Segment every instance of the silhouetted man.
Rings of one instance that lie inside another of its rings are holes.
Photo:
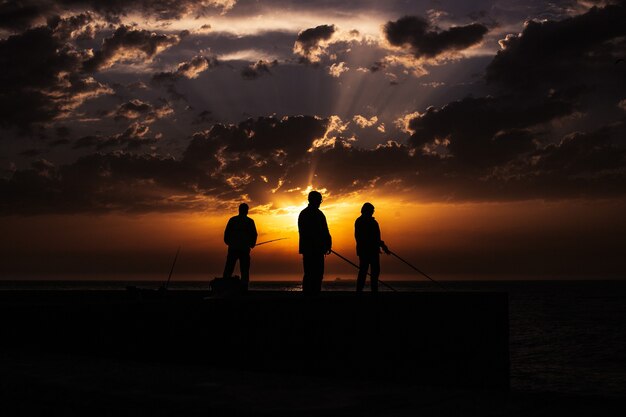
[[[373,216],[374,210],[374,206],[370,203],[365,203],[362,207],[361,211],[362,215],[355,220],[355,230],[356,248],[359,259],[359,271],[357,279],[357,292],[361,292],[364,287],[368,270],[370,268],[371,282],[371,288],[372,292],[377,292],[378,288],[378,278],[380,274],[380,247],[384,250],[387,255],[391,254],[385,244],[381,239],[381,233],[378,223]]]
[[[303,292],[307,295],[320,293],[324,270],[324,256],[330,253],[332,245],[332,241],[325,216],[319,209],[322,201],[322,195],[316,191],[311,191],[308,196],[309,205],[301,212],[298,218],[299,242],[299,252],[303,257],[304,276],[303,277]]]
[[[249,282],[250,254],[250,250],[256,245],[257,237],[257,232],[254,221],[247,216],[249,208],[245,202],[239,205],[239,215],[230,218],[227,224],[224,234],[224,241],[228,247],[228,253],[225,267],[223,275],[224,278],[231,278],[235,265],[238,259],[240,269],[242,284],[242,290],[247,290]]]

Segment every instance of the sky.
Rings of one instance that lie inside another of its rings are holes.
[[[176,274],[205,280],[221,274],[226,252],[222,230],[241,202],[249,203],[261,240],[288,238],[252,250],[252,279],[297,279],[301,273],[296,220],[310,190],[321,191],[335,250],[356,261],[353,226],[363,202],[371,202],[389,248],[440,279],[477,279],[626,278],[626,24],[626,2],[597,0],[403,1],[177,0],[21,0],[0,3],[0,279],[160,279],[166,277],[178,245],[182,247]],[[353,268],[334,256],[326,259],[326,278],[353,278]],[[410,276],[405,264],[383,256],[381,277]]]

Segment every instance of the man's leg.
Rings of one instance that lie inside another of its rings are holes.
[[[321,293],[321,288],[324,272],[324,267],[325,255],[323,253],[316,255],[315,262],[315,269],[314,292],[316,293]]]
[[[369,261],[367,257],[363,256],[359,256],[359,270],[357,278],[356,289],[357,292],[361,292],[365,285],[366,277],[369,266]]]
[[[371,292],[378,292],[378,280],[380,273],[380,257],[378,253],[370,258],[371,270]]]
[[[245,291],[247,291],[249,283],[250,255],[250,252],[245,250],[241,250],[239,255],[242,289]]]
[[[312,275],[311,266],[312,262],[310,254],[302,254],[304,274],[303,277],[302,290],[304,294],[309,294],[311,291],[311,279]]]
[[[231,277],[235,267],[235,264],[237,260],[237,255],[235,251],[229,248],[228,251],[227,258],[223,274],[224,279],[225,278],[229,278]]]

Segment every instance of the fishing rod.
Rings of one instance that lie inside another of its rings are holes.
[[[391,251],[389,251],[389,253],[419,273],[427,278],[431,281],[439,286],[443,289],[447,291],[448,291],[448,288],[442,284],[436,281],[428,275],[416,267],[405,260],[395,253]]]
[[[360,267],[348,259],[333,250],[329,251],[334,254],[340,258],[353,266],[358,269],[360,269]],[[395,292],[397,292],[397,290],[390,285],[379,279],[378,281],[382,284],[390,289]],[[368,271],[366,274],[370,276],[371,279],[371,275]]]
[[[275,239],[261,242],[256,244],[255,247],[269,243],[282,240],[289,239],[287,238],[277,238],[279,239]]]
[[[181,249],[181,246],[179,246],[177,251],[172,265],[169,274],[168,279],[164,287],[162,288],[167,289],[171,279],[176,262]]]

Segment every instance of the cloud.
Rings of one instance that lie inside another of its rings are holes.
[[[624,55],[626,48],[626,24],[626,8],[622,5],[610,5],[602,8],[593,7],[588,12],[559,21],[527,22],[521,34],[509,34],[499,42],[502,48],[486,69],[486,79],[493,84],[521,90],[555,88],[561,86],[570,88],[610,80],[617,82],[620,76],[616,72],[613,64],[616,58]]]
[[[90,72],[100,71],[113,66],[116,62],[124,60],[142,58],[150,60],[156,55],[166,49],[179,43],[183,34],[176,35],[158,34],[145,30],[132,29],[131,27],[122,25],[116,29],[112,36],[104,39],[101,48],[94,53],[92,57],[84,62],[83,67],[85,71]]]
[[[510,37],[487,71],[488,84],[480,87],[491,95],[452,98],[448,95],[433,95],[437,106],[425,108],[428,102],[396,121],[401,133],[392,128],[385,136],[395,140],[369,147],[370,137],[390,126],[389,113],[374,115],[372,107],[359,107],[369,118],[359,115],[344,122],[337,115],[326,118],[311,116],[263,117],[234,124],[215,123],[224,112],[220,102],[196,103],[176,119],[175,129],[161,131],[168,139],[161,142],[151,123],[173,112],[167,103],[157,101],[159,92],[148,88],[128,90],[102,114],[117,119],[118,131],[94,126],[87,137],[85,124],[70,125],[73,133],[54,136],[54,125],[48,126],[53,138],[72,145],[82,157],[72,162],[66,154],[59,165],[40,159],[27,168],[13,169],[0,179],[0,214],[71,212],[202,210],[214,202],[245,198],[254,204],[275,204],[301,197],[301,191],[310,186],[326,188],[329,198],[340,198],[351,193],[373,189],[380,193],[416,195],[424,201],[496,201],[534,198],[625,197],[626,179],[624,112],[619,108],[624,93],[614,84],[623,74],[622,65],[615,65],[616,57],[625,47],[622,33],[605,9],[593,9],[587,13],[560,22],[529,23],[521,34]],[[33,123],[54,121],[80,112],[73,111],[85,101],[111,92],[103,80],[113,78],[124,85],[134,79],[117,80],[115,72],[86,74],[82,64],[95,58],[79,45],[94,45],[94,41],[77,41],[80,36],[90,37],[90,26],[99,22],[86,16],[70,20],[49,19],[49,24],[0,40],[3,63],[0,124],[29,127]],[[359,50],[355,42],[344,49],[333,25],[329,37],[303,36],[301,53],[335,62],[336,68],[345,61],[361,67],[375,61],[376,71],[396,65],[400,59],[429,60],[423,49],[417,59],[412,44],[404,43],[402,58],[381,57],[382,49],[358,62],[348,60],[346,49]],[[231,39],[228,48],[239,48],[238,39],[213,34],[194,35],[174,50],[159,56],[173,66],[160,77],[169,89],[177,81],[196,78],[215,63],[201,55],[192,58],[197,39]],[[149,52],[125,45],[113,51],[104,66],[132,57],[151,59]],[[562,51],[556,47],[575,28],[591,40],[582,42],[579,50],[566,45]],[[249,59],[250,78],[269,72],[272,62]],[[608,112],[601,118],[593,118],[592,92],[610,95],[609,99],[596,101]],[[177,132],[184,122],[203,123],[192,128],[205,129],[190,135]],[[266,45],[289,36],[289,54],[294,35],[282,33],[263,38]],[[25,156],[38,157],[56,142],[50,142],[43,150],[24,146]],[[461,44],[437,41],[447,47],[433,59],[444,57]],[[525,61],[533,57],[546,66],[524,69]],[[298,65],[286,65],[283,71],[299,78]],[[557,76],[561,60],[569,63],[571,71]],[[361,139],[346,128],[350,121],[360,129]],[[142,46],[148,32],[126,27],[126,31],[138,31]],[[424,33],[442,34],[448,31],[428,27]],[[538,51],[545,44],[558,59]],[[186,62],[171,57],[183,49]],[[253,45],[261,37],[247,37],[245,43]],[[172,147],[185,150],[171,158]],[[621,9],[608,9],[619,18]],[[109,33],[102,45],[116,36]],[[226,75],[240,79],[237,71]],[[31,112],[16,111],[22,106]],[[57,148],[53,154],[69,150]]]
[[[252,80],[256,79],[260,77],[264,74],[271,74],[270,68],[274,67],[278,65],[278,61],[276,60],[269,62],[262,60],[260,60],[255,63],[247,66],[242,69],[241,74],[243,78],[248,80]]]
[[[210,68],[215,67],[219,64],[215,57],[194,56],[191,61],[182,63],[177,68],[176,72],[179,76],[184,77],[188,79],[194,79],[198,77],[200,73],[204,72]]]
[[[44,14],[50,10],[50,5],[39,5],[34,2],[27,2],[5,1],[0,4],[0,28],[16,31],[25,30],[38,20],[44,21]]]
[[[272,117],[246,120],[238,125],[214,125],[211,129],[194,134],[187,148],[179,160],[154,154],[140,156],[125,152],[87,155],[68,165],[40,167],[36,166],[13,173],[11,179],[0,181],[0,212],[69,212],[92,211],[163,211],[198,208],[197,202],[206,202],[207,198],[235,198],[243,193],[247,194],[255,201],[268,201],[272,190],[288,179],[291,166],[306,157],[313,141],[325,133],[327,120],[312,117],[299,116],[280,119]],[[124,133],[110,137],[85,137],[78,140],[75,146],[102,149],[110,147],[146,145],[147,127],[134,123]],[[172,196],[182,196],[187,203],[183,204]]]
[[[626,163],[626,144],[624,123],[615,125],[608,126],[593,132],[576,132],[566,135],[558,144],[551,144],[535,152],[531,160],[535,169],[543,173],[575,176],[579,178],[586,175],[590,177],[601,175],[621,174]]]
[[[319,26],[301,31],[298,35],[293,48],[293,53],[300,55],[303,61],[309,63],[319,63],[322,55],[327,51],[328,42],[336,31],[336,27],[333,25],[319,25]]]
[[[178,0],[174,1],[152,0],[116,0],[110,1],[86,0],[87,3],[92,3],[96,10],[107,14],[120,15],[128,14],[131,11],[137,11],[157,18],[161,20],[179,19],[186,16],[192,16],[197,17],[218,10],[225,13],[231,9],[236,5],[237,0]]]
[[[29,130],[32,124],[69,116],[70,111],[78,107],[85,101],[99,96],[114,93],[109,87],[82,73],[81,68],[87,56],[83,51],[77,49],[67,42],[66,36],[70,36],[67,31],[56,31],[61,26],[58,20],[53,27],[43,26],[28,30],[20,34],[0,40],[0,65],[3,69],[0,74],[0,126],[16,126],[24,130]]]
[[[377,61],[369,67],[369,71],[372,72],[377,72],[385,68],[386,66],[385,62],[383,61]]]
[[[215,119],[214,119],[211,111],[207,110],[203,110],[203,111],[196,115],[192,122],[192,124],[200,124],[211,123],[215,122]]]
[[[373,126],[378,122],[378,118],[377,116],[373,116],[369,119],[361,115],[354,115],[353,120],[360,128],[364,128]]]
[[[156,83],[172,83],[179,79],[185,78],[190,79],[195,79],[203,72],[209,69],[217,67],[220,64],[216,57],[208,57],[201,55],[193,57],[190,61],[180,63],[174,71],[161,72],[154,75],[152,81]]]
[[[0,3],[0,28],[16,31],[29,29],[34,25],[43,23],[46,19],[60,15],[64,16],[76,10],[89,10],[100,15],[113,23],[117,23],[119,17],[133,14],[137,14],[162,20],[179,19],[186,16],[198,17],[218,10],[225,13],[234,7],[236,0],[179,0],[175,1],[151,0],[23,0],[19,1],[7,1]]]
[[[482,156],[452,145],[460,138],[456,134],[428,145],[450,148],[454,156],[442,157],[441,150],[418,148],[392,141],[369,148],[355,146],[360,142],[341,137],[343,122],[304,116],[280,118],[270,117],[246,120],[236,125],[215,124],[209,129],[195,133],[181,157],[175,159],[155,153],[140,155],[129,153],[127,149],[153,144],[146,125],[134,123],[123,133],[109,137],[85,137],[76,142],[99,150],[124,147],[125,151],[88,155],[70,164],[57,166],[41,161],[27,169],[16,170],[9,179],[0,180],[0,214],[17,214],[52,212],[68,212],[205,210],[212,202],[248,199],[252,204],[264,205],[292,198],[302,199],[300,192],[310,186],[325,188],[331,199],[374,188],[386,193],[418,193],[423,201],[497,201],[544,198],[612,197],[625,195],[626,186],[625,123],[612,124],[596,131],[566,135],[560,142],[544,145],[529,139],[537,134],[521,127],[533,121],[522,117],[491,136],[489,146],[479,139]],[[424,134],[423,127],[441,123],[451,115],[441,109],[426,111],[414,123],[418,136]],[[470,102],[458,104],[466,111],[470,106],[491,109],[501,103]],[[324,146],[313,146],[322,137],[328,138]],[[441,118],[436,124],[430,118]]]
[[[116,121],[123,120],[130,120],[143,119],[143,123],[150,123],[168,116],[174,113],[173,109],[166,103],[156,107],[150,104],[137,99],[133,99],[118,106],[112,113]]]
[[[92,148],[99,150],[110,148],[122,148],[128,150],[137,150],[145,146],[152,145],[158,142],[156,138],[148,136],[149,130],[149,126],[146,124],[135,122],[129,125],[122,133],[116,134],[110,136],[90,135],[79,138],[72,146],[73,149]]]
[[[92,12],[87,12],[62,18],[59,15],[49,18],[47,22],[48,26],[52,28],[58,36],[64,39],[74,39],[83,40],[94,39],[97,29],[102,29],[104,25],[98,22],[96,17]]]
[[[485,25],[475,23],[464,26],[455,26],[445,30],[438,30],[434,28],[424,19],[418,16],[404,16],[398,20],[387,22],[384,27],[384,34],[387,41],[392,45],[398,47],[408,47],[415,58],[434,58],[447,52],[464,50],[481,42],[488,29]]]
[[[122,104],[115,110],[114,114],[116,120],[124,119],[128,120],[132,119],[136,119],[144,115],[153,110],[153,106],[138,99],[135,99]]]
[[[342,62],[338,63],[334,63],[329,67],[328,71],[330,75],[337,78],[341,76],[344,72],[348,71],[349,69],[345,63],[346,62]]]
[[[27,157],[31,157],[38,156],[44,153],[44,151],[40,149],[32,148],[31,148],[20,152],[19,155],[22,156]]]
[[[413,132],[409,140],[411,146],[421,149],[435,145],[435,141],[447,141],[447,152],[459,167],[481,169],[501,163],[534,149],[533,140],[534,136],[530,129],[571,114],[574,110],[572,103],[553,97],[545,97],[541,99],[507,96],[496,97],[468,98],[450,103],[440,108],[431,107],[408,122],[407,129]]]

